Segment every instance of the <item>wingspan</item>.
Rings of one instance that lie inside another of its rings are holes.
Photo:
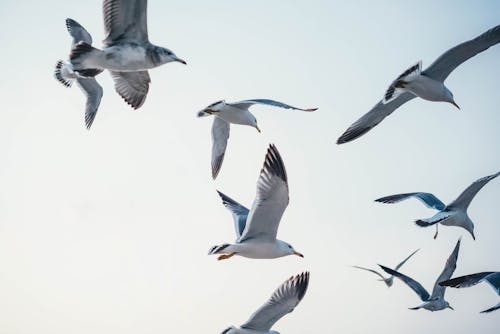
[[[450,204],[446,207],[450,209],[458,208],[464,210],[466,210],[475,196],[487,183],[495,178],[500,175],[500,171],[498,173],[481,178],[477,180],[462,192],[457,199],[456,199]]]
[[[402,281],[406,284],[419,296],[421,300],[425,302],[429,300],[429,294],[421,284],[413,279],[397,271],[381,265],[379,265],[385,272],[396,277]]]
[[[409,92],[404,92],[395,99],[385,104],[381,101],[374,106],[369,112],[364,115],[349,127],[337,140],[337,144],[343,144],[358,138],[369,131],[398,108],[405,103],[416,97],[416,96]]]
[[[103,5],[104,22],[106,38],[103,42],[104,45],[108,47],[121,42],[137,42],[142,43],[148,41],[147,22],[147,0],[104,0]]]
[[[226,104],[231,105],[241,109],[247,109],[253,105],[258,104],[266,105],[287,109],[299,110],[303,111],[310,112],[317,110],[317,108],[314,108],[304,109],[292,106],[278,101],[267,99],[251,99],[233,103],[228,103]]]
[[[445,291],[446,287],[440,285],[439,283],[443,281],[449,280],[453,274],[455,270],[458,257],[461,239],[459,239],[453,251],[447,260],[444,268],[442,272],[436,281],[432,292],[431,299],[438,298],[444,298]]]
[[[147,71],[127,72],[120,72],[110,71],[112,77],[115,83],[115,89],[118,94],[131,106],[135,109],[137,109],[141,107],[145,101],[149,88],[149,83],[151,82],[150,77]]]
[[[246,207],[240,204],[228,196],[219,191],[217,191],[223,202],[223,205],[232,212],[234,222],[235,230],[238,239],[244,231],[249,211]]]
[[[264,332],[269,331],[276,322],[285,315],[293,311],[302,299],[306,293],[309,281],[309,272],[305,272],[294,277],[292,277],[275,290],[268,302],[259,308],[241,328]]]
[[[214,117],[212,128],[212,159],[211,163],[212,169],[212,176],[214,180],[217,177],[221,168],[225,153],[230,132],[230,124],[222,119],[218,117]]]
[[[440,201],[437,197],[430,193],[420,192],[415,192],[411,193],[398,194],[384,197],[374,200],[377,202],[394,204],[412,197],[416,198],[429,208],[432,208],[438,210],[442,210],[446,207],[444,203]]]
[[[268,149],[263,167],[261,171],[257,184],[257,194],[247,220],[247,224],[239,242],[255,237],[259,237],[273,242],[276,238],[277,232],[281,218],[289,202],[289,192],[285,167],[281,157],[276,147],[271,144]]]
[[[500,296],[500,272],[480,272],[482,273],[477,273],[458,277],[451,279],[439,282],[439,285],[442,286],[458,288],[466,288],[471,287],[482,282],[486,280],[489,284],[495,291]]]
[[[458,45],[449,50],[442,55],[427,68],[422,74],[439,81],[444,82],[451,72],[462,63],[474,56],[486,50],[490,47],[500,42],[500,24],[482,34],[474,39],[468,41]]]

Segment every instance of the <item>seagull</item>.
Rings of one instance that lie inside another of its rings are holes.
[[[388,287],[392,287],[393,283],[394,276],[391,275],[390,277],[386,278],[379,272],[375,270],[363,267],[357,266],[353,266],[353,268],[355,268],[371,272],[379,276],[380,277],[379,281],[383,281],[387,286]],[[401,262],[395,268],[396,271],[400,269],[413,255],[419,251],[419,249],[417,249]]]
[[[459,288],[465,288],[473,286],[481,282],[485,281],[494,289],[496,293],[500,296],[500,272],[483,272],[459,277],[445,281],[440,282],[439,285],[443,286]],[[485,310],[479,313],[488,313],[500,309],[500,302],[497,305]]]
[[[257,182],[257,193],[251,211],[245,207],[219,191],[224,206],[232,212],[237,238],[236,242],[232,244],[225,243],[219,246],[214,246],[209,250],[208,255],[221,254],[217,260],[224,260],[236,255],[257,259],[271,259],[291,255],[303,256],[289,244],[276,238],[277,232],[281,218],[289,202],[289,193],[286,170],[281,157],[276,147],[272,143],[268,148],[264,164]]]
[[[423,227],[436,226],[436,231],[434,237],[435,240],[438,235],[438,223],[447,226],[454,226],[461,227],[467,230],[475,241],[474,228],[474,224],[467,214],[467,210],[471,202],[478,192],[490,181],[500,175],[500,171],[498,173],[481,178],[474,182],[467,188],[450,204],[446,205],[431,193],[419,192],[400,194],[383,197],[375,200],[376,202],[389,203],[396,203],[412,197],[416,198],[429,208],[438,210],[440,211],[431,218],[415,220],[415,222],[418,226]]]
[[[444,82],[451,72],[461,64],[476,55],[486,50],[490,47],[500,42],[500,24],[479,36],[473,39],[458,45],[444,53],[433,63],[426,69],[422,72],[422,62],[420,61],[405,71],[395,80],[391,84],[387,90],[382,100],[375,105],[372,109],[349,127],[337,140],[337,144],[342,144],[353,140],[365,134],[398,108],[402,105],[416,97],[431,101],[441,101],[450,103],[459,109],[450,90],[444,84]]]
[[[147,27],[147,0],[103,0],[103,6],[104,22],[106,37],[103,42],[104,46],[102,50],[93,47],[85,41],[81,41],[71,50],[70,59],[75,71],[80,71],[90,69],[108,69],[115,83],[115,91],[132,107],[137,110],[144,103],[149,88],[150,78],[147,70],[169,62],[187,63],[183,60],[177,57],[171,50],[149,43]]]
[[[70,88],[75,80],[77,84],[87,97],[85,112],[85,125],[89,130],[95,118],[103,93],[103,89],[95,79],[94,76],[102,72],[101,70],[94,71],[96,70],[77,72],[74,71],[71,63],[61,60],[56,63],[54,74],[55,78],[65,86]],[[68,18],[66,21],[66,27],[72,38],[72,49],[78,42],[82,41],[90,45],[92,44],[92,38],[86,29],[73,19]],[[82,74],[93,75],[91,76],[83,76]]]
[[[418,306],[408,309],[415,310],[422,308],[431,311],[439,311],[448,308],[453,309],[444,298],[445,292],[445,288],[437,283],[450,279],[455,269],[461,241],[459,239],[453,251],[447,261],[444,269],[434,285],[431,296],[420,283],[409,277],[399,272],[381,265],[379,265],[385,272],[398,278],[410,287],[421,299],[424,303]]]
[[[249,320],[238,328],[232,326],[225,329],[221,334],[279,334],[279,332],[271,330],[271,327],[280,319],[287,314],[292,312],[302,299],[306,293],[309,281],[309,272],[302,273],[290,278],[279,286],[274,292],[266,303],[259,308],[256,312],[252,314]]]
[[[212,115],[215,116],[212,128],[212,178],[216,178],[221,168],[229,136],[229,132],[230,124],[237,124],[251,126],[261,132],[257,124],[257,120],[249,110],[250,107],[256,104],[267,105],[287,109],[299,110],[309,112],[317,111],[317,108],[305,109],[299,108],[277,101],[266,99],[253,99],[230,103],[221,100],[211,104],[197,113],[198,118]]]

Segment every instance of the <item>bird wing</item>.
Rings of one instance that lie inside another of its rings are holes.
[[[365,134],[398,108],[405,103],[416,97],[416,96],[408,92],[403,93],[393,100],[385,104],[381,101],[376,104],[373,108],[354,123],[337,139],[337,144],[342,144],[353,140]]]
[[[248,321],[241,326],[241,328],[264,332],[269,331],[276,322],[285,315],[293,311],[302,299],[306,293],[309,281],[309,272],[304,272],[289,279],[276,289],[268,301],[255,312],[252,315]]]
[[[218,117],[214,117],[212,128],[212,159],[211,163],[212,169],[212,176],[215,180],[221,168],[225,153],[230,132],[230,124],[222,119]]]
[[[446,287],[439,285],[440,282],[450,279],[454,272],[456,268],[456,264],[458,257],[461,240],[459,239],[453,251],[447,260],[444,268],[442,272],[436,281],[432,292],[431,299],[438,298],[444,298],[445,291]]]
[[[219,191],[217,191],[223,202],[223,205],[232,212],[234,222],[235,230],[238,239],[244,231],[249,211],[247,208],[235,201],[233,199]]]
[[[466,210],[477,193],[490,181],[500,175],[500,171],[498,173],[481,178],[477,180],[473,183],[460,194],[457,199],[456,199],[451,203],[448,206],[449,209],[458,208]]]
[[[287,109],[299,110],[303,111],[310,112],[317,110],[317,108],[314,108],[304,109],[292,106],[281,102],[268,99],[249,99],[251,100],[246,100],[238,102],[232,103],[227,103],[225,104],[229,105],[242,109],[247,109],[253,105],[256,104],[260,104],[272,106]]]
[[[76,21],[70,18],[66,18],[66,26],[68,31],[72,38],[72,44],[71,48],[73,49],[74,46],[81,41],[82,41],[90,45],[92,44],[92,38],[89,32],[81,25]]]
[[[500,42],[500,24],[473,39],[458,45],[447,51],[443,54],[426,69],[422,74],[439,81],[444,82],[449,75],[454,69],[467,60],[481,52],[485,51],[490,47]]]
[[[246,227],[239,241],[242,241],[257,237],[271,241],[276,239],[277,232],[281,218],[289,202],[289,193],[286,170],[281,157],[276,147],[272,143],[268,148],[264,164],[257,182],[257,191],[256,196],[248,217]]]
[[[358,266],[353,266],[351,267],[363,270],[368,271],[375,274],[381,278],[383,280],[387,279],[380,273],[372,269],[367,268]]]
[[[437,198],[437,197],[430,193],[420,192],[415,192],[411,193],[398,194],[384,197],[374,200],[377,202],[394,204],[407,199],[411,197],[417,198],[419,200],[425,205],[429,208],[433,208],[437,210],[442,210],[447,206]]]
[[[429,300],[429,294],[425,288],[418,282],[411,278],[397,271],[381,265],[379,265],[385,272],[393,276],[398,278],[406,284],[419,296],[421,300],[425,302]]]
[[[104,0],[103,5],[103,9],[105,32],[105,39],[103,42],[106,47],[122,42],[137,42],[142,43],[148,41],[147,22],[147,0]]]
[[[115,85],[115,89],[118,94],[131,106],[135,109],[138,109],[144,103],[149,89],[150,77],[147,71],[125,72],[121,72],[109,71],[114,81]]]
[[[77,83],[86,96],[87,97],[85,111],[85,122],[87,129],[90,129],[94,120],[103,95],[103,90],[95,78],[77,78]]]
[[[447,280],[439,282],[440,286],[448,287],[461,288],[466,288],[471,287],[485,280],[487,280],[489,284],[493,287],[496,292],[500,295],[500,272],[482,272],[478,273],[462,276]]]
[[[419,249],[417,249],[396,266],[395,269],[396,271],[400,269],[413,255],[419,251]]]

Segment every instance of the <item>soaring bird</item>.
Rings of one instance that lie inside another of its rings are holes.
[[[467,230],[475,241],[474,228],[474,224],[467,214],[467,210],[471,202],[478,192],[490,181],[500,175],[500,171],[498,173],[478,179],[467,188],[451,203],[447,205],[440,201],[437,197],[430,193],[421,192],[407,193],[388,196],[377,199],[374,201],[385,203],[396,203],[412,197],[419,199],[427,207],[440,211],[432,217],[425,219],[419,219],[414,222],[421,227],[436,226],[435,240],[438,235],[438,223],[447,226],[454,226],[461,227]]]
[[[280,220],[289,202],[289,193],[286,170],[281,157],[275,146],[271,144],[268,149],[264,164],[257,182],[257,193],[251,211],[247,208],[220,192],[219,193],[225,206],[232,212],[234,221],[237,239],[235,243],[231,244],[226,243],[218,246],[213,246],[209,251],[209,255],[220,254],[218,260],[227,259],[235,255],[257,259],[271,259],[291,255],[303,256],[289,244],[276,238]]]
[[[294,107],[281,102],[267,99],[253,99],[230,103],[221,100],[211,104],[197,113],[197,117],[203,117],[213,115],[214,119],[212,127],[212,178],[216,178],[222,165],[229,135],[230,124],[237,124],[250,126],[255,128],[260,132],[256,119],[253,114],[249,111],[250,107],[256,104],[267,105],[287,109],[299,110],[309,112],[317,110],[317,108],[305,109]]]
[[[367,113],[349,127],[337,140],[337,144],[342,144],[353,140],[365,134],[379,123],[399,107],[417,96],[423,99],[431,101],[441,101],[450,103],[459,108],[454,99],[453,95],[449,89],[445,86],[444,82],[452,71],[465,61],[486,50],[490,47],[500,42],[500,24],[475,38],[454,47],[443,54],[426,69],[422,72],[422,65],[421,61],[411,67],[405,71],[395,80],[391,84],[384,95],[383,99],[379,102]]]
[[[439,283],[441,286],[459,288],[465,288],[473,286],[481,282],[485,281],[493,288],[496,293],[500,296],[500,272],[483,272],[459,277],[441,282]],[[492,307],[482,311],[479,313],[488,313],[500,309],[500,302],[498,304]]]
[[[147,0],[103,0],[104,25],[106,36],[103,42],[104,46],[102,50],[92,47],[89,43],[82,41],[75,45],[70,55],[70,60],[75,71],[84,71],[90,69],[108,69],[115,83],[115,90],[125,101],[135,109],[141,107],[145,100],[149,88],[150,78],[147,70],[154,68],[169,62],[178,62],[186,64],[184,60],[180,59],[169,49],[151,44],[148,38],[147,21]]]
[[[89,130],[95,118],[103,93],[103,89],[96,80],[93,76],[100,74],[102,70],[93,71],[93,70],[85,72],[86,71],[78,72],[74,71],[71,63],[61,60],[56,63],[54,74],[55,78],[65,86],[70,88],[75,80],[80,88],[87,97],[85,111],[85,125]],[[68,31],[72,38],[72,48],[80,42],[84,42],[90,45],[92,44],[92,38],[86,29],[73,19],[68,18],[66,21],[66,26]],[[82,74],[93,75],[91,76],[85,76]]]
[[[290,278],[277,288],[266,303],[259,308],[256,312],[252,314],[249,320],[238,328],[233,326],[227,328],[220,334],[280,334],[276,331],[271,330],[272,326],[285,315],[292,312],[302,299],[306,293],[309,281],[309,272],[305,272]]]
[[[445,292],[445,287],[439,285],[439,283],[450,278],[455,270],[460,246],[460,239],[459,239],[453,251],[449,257],[442,272],[436,281],[433,288],[431,296],[420,283],[409,277],[399,272],[381,265],[380,266],[385,272],[398,278],[410,287],[420,298],[425,303],[409,309],[413,310],[417,310],[421,308],[431,311],[439,311],[448,308],[453,309],[444,298]]]

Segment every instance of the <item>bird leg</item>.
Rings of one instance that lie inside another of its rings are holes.
[[[218,260],[220,260],[218,261],[228,259],[230,258],[236,254],[236,252],[235,252],[228,254],[224,254],[220,255],[217,259]]]
[[[434,239],[436,239],[438,235],[438,224],[436,224],[436,231],[434,237]]]

